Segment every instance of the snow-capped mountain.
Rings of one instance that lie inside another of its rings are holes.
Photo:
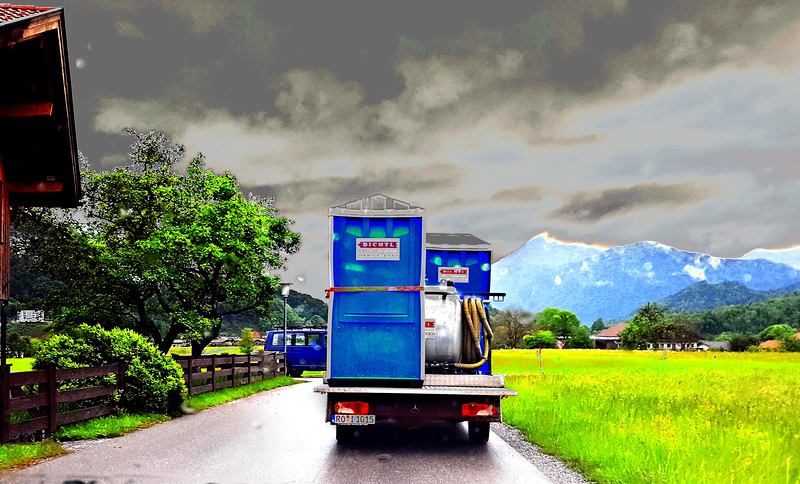
[[[501,309],[516,306],[535,312],[548,307],[557,307],[575,312],[583,324],[590,325],[599,317],[609,320],[627,317],[643,304],[660,300],[677,293],[700,281],[711,283],[736,282],[748,288],[761,291],[779,289],[800,281],[800,271],[790,266],[762,259],[724,259],[705,254],[682,251],[653,241],[642,242],[606,249],[576,244],[563,244],[552,239],[542,240],[537,236],[518,250],[492,265],[492,291],[508,293],[504,303],[497,304]]]
[[[786,264],[796,269],[800,270],[800,246],[782,250],[756,249],[742,256],[741,259],[750,260],[763,259],[778,263]]]

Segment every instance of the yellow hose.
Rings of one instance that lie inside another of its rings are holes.
[[[480,357],[481,352],[480,343],[480,328],[482,325],[484,332],[484,343],[483,354],[480,360],[474,363],[455,363],[455,367],[463,369],[476,369],[481,367],[488,359],[491,341],[493,334],[488,322],[483,304],[484,303],[476,298],[466,298],[463,303],[466,325],[472,339],[476,346],[471,348],[468,353],[471,358],[473,349],[477,349],[477,353]]]

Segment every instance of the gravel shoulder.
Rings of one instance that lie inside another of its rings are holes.
[[[504,423],[491,423],[491,429],[495,434],[501,438],[537,468],[549,479],[555,484],[587,484],[592,482],[586,480],[582,474],[576,471],[569,469],[566,464],[556,457],[543,453],[539,447],[529,442],[525,437],[520,430]]]

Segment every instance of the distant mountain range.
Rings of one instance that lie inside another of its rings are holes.
[[[705,254],[682,251],[653,241],[642,242],[607,249],[575,243],[564,243],[540,234],[520,248],[492,265],[492,291],[508,293],[504,303],[495,304],[501,309],[516,306],[536,313],[547,307],[557,307],[575,312],[583,324],[590,325],[600,316],[607,321],[629,317],[639,307],[648,302],[661,301],[679,308],[711,309],[720,305],[750,302],[774,297],[800,285],[800,251],[754,251],[739,259],[719,258]]]

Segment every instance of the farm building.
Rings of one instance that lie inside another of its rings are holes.
[[[619,323],[606,329],[595,335],[589,336],[594,342],[597,349],[620,349],[620,333],[627,327],[628,323]]]

